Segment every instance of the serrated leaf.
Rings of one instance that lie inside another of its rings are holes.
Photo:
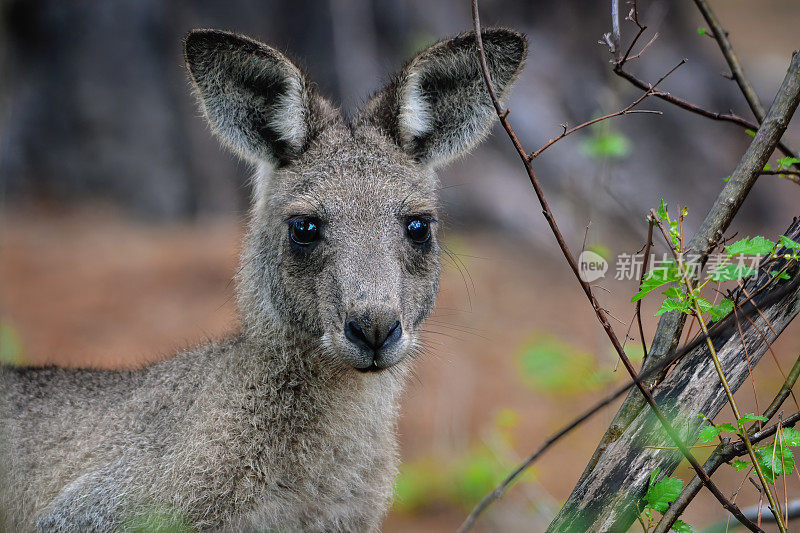
[[[774,482],[781,474],[790,474],[794,468],[795,462],[790,446],[781,446],[778,444],[760,447],[756,447],[754,451],[759,464],[762,468],[769,481]]]
[[[711,306],[707,312],[712,320],[716,321],[720,320],[725,317],[733,311],[734,306],[734,302],[724,297],[718,304]]]
[[[800,446],[800,431],[794,428],[790,427],[782,428],[781,435],[782,441],[784,446],[788,446],[795,447]]]
[[[752,413],[749,413],[744,415],[738,420],[739,424],[744,424],[747,422],[761,421],[766,423],[769,419],[767,417],[760,415],[756,415]]]
[[[644,278],[637,293],[632,297],[631,302],[635,302],[642,299],[648,294],[659,287],[668,283],[681,280],[680,275],[674,261],[668,260],[659,268],[655,268],[648,273]]]
[[[669,221],[668,207],[667,203],[661,198],[659,206],[657,210],[657,214],[660,220],[665,221]]]
[[[679,300],[684,300],[688,298],[687,293],[680,288],[673,286],[662,292],[662,294],[666,296],[675,298]]]
[[[785,236],[781,236],[779,240],[780,245],[786,248],[796,250],[800,250],[800,243],[797,242]]]
[[[663,301],[661,307],[657,311],[654,316],[657,317],[667,312],[676,311],[688,313],[691,307],[691,302],[687,300],[683,301],[678,300],[673,298],[668,298]]]
[[[679,533],[693,533],[694,531],[692,527],[686,523],[681,520],[676,520],[672,525],[671,529]]]
[[[668,477],[651,485],[648,490],[644,498],[650,508],[662,513],[668,508],[669,504],[673,502],[679,496],[684,485],[684,480],[677,478]]]
[[[735,459],[731,461],[731,466],[732,466],[738,471],[742,471],[750,467],[750,462],[743,461],[739,459]]]
[[[770,271],[770,274],[773,278],[784,279],[786,280],[791,279],[788,273],[784,271]]]
[[[738,435],[738,428],[734,427],[731,423],[725,423],[719,424],[718,427],[722,432],[737,433]]]
[[[800,163],[800,159],[790,156],[785,157],[777,159],[778,166],[778,170],[783,170],[788,168],[799,163]]]
[[[775,242],[768,239],[762,236],[756,236],[752,238],[744,238],[730,245],[725,247],[727,252],[730,256],[741,255],[765,255],[770,253],[775,245]]]
[[[716,268],[710,277],[714,282],[723,282],[737,280],[746,278],[756,274],[756,270],[746,265],[740,265],[729,264]]]
[[[656,481],[657,477],[660,472],[661,468],[656,468],[651,474],[648,485],[648,489],[654,485]]]
[[[720,429],[714,426],[707,426],[702,428],[699,434],[699,438],[702,442],[706,443],[710,442],[716,438],[720,435],[721,431]]]

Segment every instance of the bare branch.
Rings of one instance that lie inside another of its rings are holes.
[[[483,46],[477,0],[472,0],[473,20],[480,62],[485,84],[501,123],[515,147],[526,169],[527,174],[541,205],[545,217],[565,258],[591,304],[598,319],[626,369],[665,431],[720,503],[749,528],[754,531],[760,530],[753,523],[745,519],[738,508],[728,500],[705,473],[702,468],[658,406],[649,389],[642,384],[635,369],[623,349],[613,329],[593,293],[590,284],[581,279],[577,263],[567,245],[550,210],[542,189],[536,177],[528,157],[507,118],[508,112],[504,113],[497,99],[486,62],[485,50]],[[471,523],[465,524],[466,530],[470,527]]]
[[[694,2],[708,24],[717,43],[731,70],[731,77],[739,86],[741,91],[753,113],[759,123],[763,122],[766,112],[756,92],[744,73],[738,58],[733,49],[725,32],[713,11],[705,0],[694,0]]]

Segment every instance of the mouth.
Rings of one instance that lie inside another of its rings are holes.
[[[355,368],[358,372],[363,374],[378,373],[386,369],[387,368],[382,368],[377,366],[374,360],[373,362],[370,366],[363,368]]]

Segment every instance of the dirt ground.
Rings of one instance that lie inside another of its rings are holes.
[[[237,325],[231,278],[236,268],[241,222],[230,218],[164,226],[121,218],[111,210],[93,209],[59,214],[14,210],[3,215],[0,237],[0,317],[20,341],[26,362],[119,367],[168,356],[176,349],[235,332]],[[594,365],[614,382],[623,381],[622,370],[613,375],[614,356],[579,288],[552,247],[533,251],[529,245],[488,235],[450,232],[444,238],[452,256],[443,256],[445,267],[436,311],[426,327],[427,356],[421,360],[403,401],[400,434],[404,464],[445,463],[481,445],[495,453],[500,474],[605,391],[603,387],[584,385],[579,381],[539,389],[522,375],[518,355],[535,338],[554,338],[580,353],[590,354]],[[484,531],[540,531],[569,493],[615,409],[608,409],[559,444],[536,465],[528,482],[517,487],[480,523]],[[432,496],[429,504],[393,510],[385,525],[385,531],[450,531],[457,528],[471,502],[436,501]],[[634,284],[609,280],[601,283],[603,304],[621,323],[613,324],[622,336],[633,311],[629,302]],[[800,350],[800,331],[794,323],[773,349],[782,367],[789,368]],[[780,373],[767,355],[755,374],[762,406],[780,383]],[[703,494],[688,511],[686,520],[698,526],[719,520],[724,514]],[[742,480],[731,468],[722,468],[717,477],[728,494],[733,492]],[[739,396],[747,409],[752,403],[753,389],[744,386]],[[750,486],[738,499],[745,504],[757,502]],[[790,480],[789,497],[798,490],[798,479]],[[497,423],[498,417],[512,416],[513,422]],[[648,336],[654,329],[654,320],[647,320]],[[689,479],[684,467],[675,474]],[[454,487],[438,487],[444,494]],[[646,304],[646,316],[654,314]]]

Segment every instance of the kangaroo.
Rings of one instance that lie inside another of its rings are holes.
[[[254,166],[252,205],[236,286],[242,329],[234,337],[186,351],[143,368],[118,370],[0,367],[0,523],[6,531],[377,531],[391,501],[398,460],[395,432],[399,394],[416,355],[421,352],[420,327],[433,308],[440,279],[436,169],[469,150],[485,137],[496,115],[484,85],[474,32],[436,43],[416,56],[349,120],[317,92],[300,69],[277,50],[245,36],[217,30],[194,30],[185,38],[185,59],[192,85],[209,126],[223,144]],[[488,29],[482,33],[490,74],[499,95],[504,96],[522,68],[528,50],[524,36],[508,29]]]

